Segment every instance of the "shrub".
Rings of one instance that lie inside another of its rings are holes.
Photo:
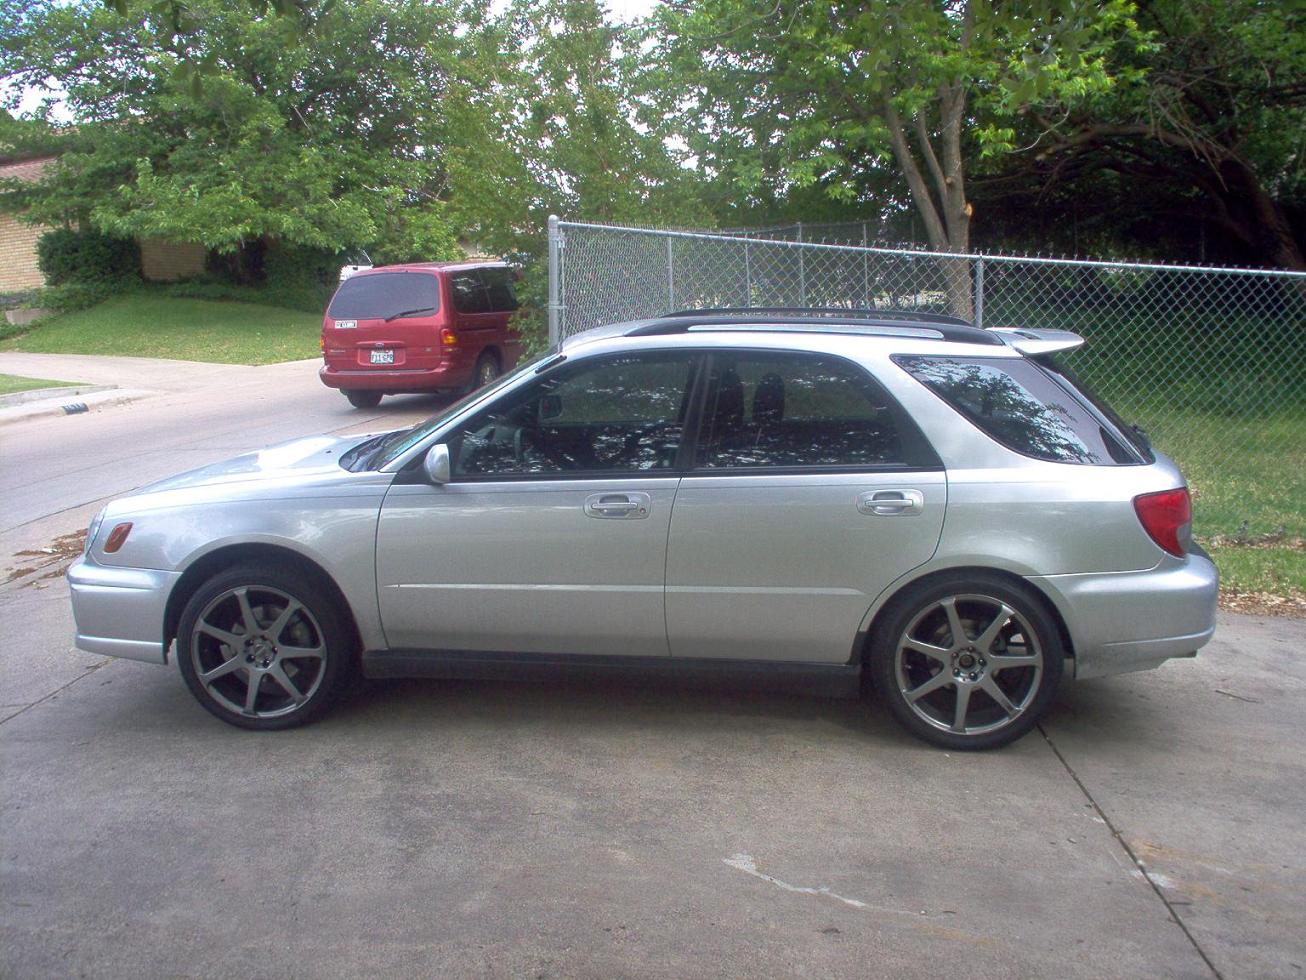
[[[38,266],[50,286],[56,287],[71,283],[90,283],[109,282],[139,275],[140,253],[138,244],[131,240],[111,237],[92,230],[85,231],[62,228],[52,230],[42,235],[37,244]]]
[[[38,290],[27,303],[29,307],[50,309],[60,313],[66,313],[88,308],[104,301],[122,292],[126,284],[125,279],[84,282],[68,282]]]

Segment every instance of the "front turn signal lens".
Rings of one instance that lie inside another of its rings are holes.
[[[133,525],[130,521],[116,525],[110,533],[105,543],[103,551],[110,554],[118,552],[126,541],[132,529]]]

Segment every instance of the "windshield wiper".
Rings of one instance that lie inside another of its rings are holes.
[[[398,312],[385,318],[383,322],[390,322],[397,318],[403,317],[436,310],[438,306],[424,306],[426,307],[416,308]]]

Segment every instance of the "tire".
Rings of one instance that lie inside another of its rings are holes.
[[[374,408],[378,406],[382,398],[382,393],[368,390],[346,390],[344,393],[351,405],[361,409]]]
[[[894,598],[875,632],[868,655],[872,683],[900,722],[911,733],[935,745],[957,750],[987,749],[1009,744],[1029,732],[1046,711],[1059,685],[1066,651],[1058,628],[1042,598],[1030,588],[1013,583],[1000,576],[972,573],[937,578]],[[965,639],[959,642],[954,636],[958,626]]]
[[[221,720],[242,728],[261,730],[285,729],[312,721],[330,705],[352,675],[356,645],[351,624],[319,578],[291,567],[246,564],[233,567],[210,578],[193,595],[183,611],[177,636],[177,659],[184,681],[201,705]]]
[[[495,380],[500,374],[500,363],[494,352],[486,350],[478,357],[474,371],[473,390],[481,388]]]

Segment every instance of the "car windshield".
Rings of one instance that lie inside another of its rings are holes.
[[[553,354],[542,354],[520,365],[514,370],[487,386],[470,392],[426,420],[411,427],[382,434],[367,440],[340,457],[340,464],[350,471],[374,470],[383,468],[443,425],[466,407],[504,388],[523,375],[537,368],[541,362]]]
[[[417,272],[386,272],[355,276],[342,283],[331,302],[326,315],[334,319],[384,319],[398,316],[410,311],[435,312],[439,307],[439,279],[434,275]]]

